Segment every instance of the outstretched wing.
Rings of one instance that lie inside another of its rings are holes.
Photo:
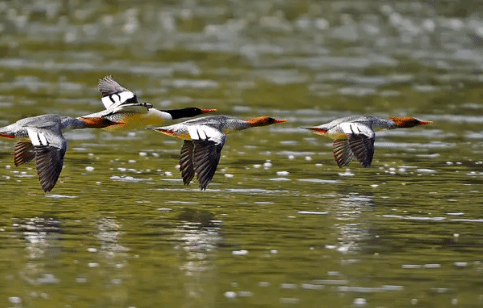
[[[333,151],[334,157],[339,167],[347,166],[352,160],[354,156],[351,149],[350,149],[348,140],[346,139],[339,139],[334,141],[333,146]]]
[[[55,147],[47,146],[35,146],[36,165],[37,171],[42,189],[46,192],[51,191],[55,185],[59,177],[62,170],[64,159],[65,149],[60,149]]]
[[[28,135],[35,151],[36,167],[42,189],[46,192],[52,190],[56,183],[59,177],[63,167],[64,157],[67,147],[67,140],[62,136],[59,125],[50,129],[27,128]]]
[[[363,167],[370,167],[373,159],[374,151],[374,146],[375,138],[368,138],[363,135],[352,135],[348,137],[349,139],[349,144],[352,151],[354,155],[359,161]]]
[[[30,142],[20,141],[15,145],[14,150],[14,162],[16,166],[18,166],[29,162],[33,159],[35,158],[35,150],[33,144]]]
[[[348,139],[349,146],[351,150],[355,157],[356,157],[363,167],[370,167],[373,159],[374,151],[375,134],[373,130],[368,126],[364,124],[358,123],[342,123],[341,127],[343,131],[346,135]]]
[[[193,156],[194,163],[194,167],[197,177],[199,184],[201,190],[205,190],[207,186],[211,181],[215,173],[221,156],[221,151],[224,146],[211,141],[203,140],[194,141],[195,146]]]
[[[129,91],[129,90],[123,87],[112,78],[112,76],[106,76],[99,80],[98,87],[98,89],[101,93],[102,97],[107,96],[125,91]]]
[[[101,100],[107,110],[108,109],[120,105],[132,103],[137,103],[137,98],[134,93],[118,84],[111,76],[107,76],[99,80],[98,88],[102,96]]]
[[[203,125],[195,126],[197,125],[188,127],[189,134],[194,145],[193,154],[193,167],[199,183],[200,189],[205,190],[215,174],[221,155],[221,151],[226,141],[226,135],[221,132],[221,131],[210,126]]]
[[[181,149],[180,158],[180,169],[182,173],[182,176],[184,184],[187,185],[190,183],[193,178],[195,174],[193,162],[193,156],[194,144],[192,141],[188,140],[184,140],[184,143]]]
[[[148,112],[153,106],[152,104],[148,103],[124,103],[120,105],[113,105],[109,110],[111,115],[112,114],[120,113],[135,114],[144,114]]]

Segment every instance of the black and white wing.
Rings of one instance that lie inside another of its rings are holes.
[[[35,152],[36,163],[36,167],[42,189],[46,192],[51,191],[55,185],[63,168],[64,157],[67,147],[67,141],[62,135],[59,127],[55,127],[51,129],[47,129],[27,128],[28,133],[30,140]]]
[[[349,146],[353,154],[361,164],[364,167],[370,167],[373,159],[374,151],[375,134],[373,130],[368,126],[364,124],[355,122],[357,123],[344,123],[340,124],[342,131],[346,134],[348,141]]]
[[[221,131],[210,126],[202,125],[197,126],[191,126],[187,128],[193,143],[193,154],[192,159],[193,165],[193,169],[197,177],[199,184],[201,190],[205,190],[215,174],[221,156],[221,152],[226,140],[226,135],[221,132]]]
[[[137,103],[137,98],[135,94],[131,91],[119,85],[111,76],[107,76],[99,80],[98,88],[102,96],[101,100],[107,110],[115,106],[132,103]]]

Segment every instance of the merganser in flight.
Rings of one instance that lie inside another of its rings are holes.
[[[181,149],[180,162],[180,168],[184,184],[188,185],[196,174],[198,180],[200,189],[205,190],[212,179],[214,175],[221,156],[221,152],[226,140],[226,134],[236,131],[253,127],[269,125],[288,121],[266,117],[260,117],[244,120],[221,115],[219,116],[211,116],[187,121],[169,126],[154,128],[153,129],[164,134],[185,140]]]
[[[389,117],[389,119],[382,119],[371,116],[350,116],[334,120],[326,124],[308,128],[317,134],[326,136],[334,140],[333,147],[333,151],[335,159],[339,167],[347,166],[351,162],[354,157],[360,162],[363,167],[370,167],[373,159],[375,137],[374,128],[390,129],[399,128],[407,128],[422,125],[434,124],[432,121],[423,121],[410,117]]]
[[[147,126],[155,126],[160,125],[167,120],[173,120],[185,117],[191,117],[206,113],[215,112],[217,109],[202,109],[193,107],[180,109],[164,110],[158,110],[153,108],[152,104],[139,104],[137,98],[136,94],[120,85],[109,75],[99,80],[98,88],[102,96],[101,100],[107,110],[85,116],[86,117],[104,117],[122,124],[116,125],[112,125],[105,128],[107,130],[120,130],[145,128]]]
[[[46,114],[22,119],[10,125],[0,128],[0,137],[11,138],[26,138],[30,139],[17,142],[14,149],[14,163],[17,166],[30,162],[34,157],[36,160],[36,167],[42,189],[46,192],[52,190],[56,183],[63,167],[64,157],[67,147],[67,141],[62,134],[62,130],[68,128],[76,129],[81,128],[104,128],[118,123],[101,117],[75,118],[54,114]]]

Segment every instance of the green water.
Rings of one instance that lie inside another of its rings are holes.
[[[108,74],[159,109],[188,107],[217,108],[219,113],[245,118],[263,115],[286,119],[290,122],[229,134],[218,169],[207,191],[199,191],[196,184],[183,186],[177,167],[181,141],[150,131],[110,133],[91,129],[66,132],[69,144],[61,177],[52,193],[43,194],[33,165],[14,167],[12,140],[0,140],[0,307],[456,307],[480,307],[483,303],[482,270],[483,236],[482,227],[483,126],[482,5],[468,1],[446,3],[394,1],[272,1],[228,2],[224,1],[143,2],[47,1],[37,2],[0,2],[0,125],[6,125],[24,117],[52,112],[76,117],[102,109],[96,80]],[[355,161],[346,169],[336,167],[330,141],[299,128],[354,114],[370,114],[383,117],[408,115],[436,122],[431,126],[378,133],[373,168],[363,169]]]

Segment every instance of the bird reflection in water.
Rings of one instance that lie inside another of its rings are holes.
[[[369,237],[369,228],[365,225],[364,220],[361,216],[366,211],[372,211],[372,209],[375,205],[373,195],[364,195],[357,193],[348,193],[343,195],[339,200],[336,211],[335,211],[337,218],[341,223],[337,225],[338,231],[338,243],[336,248],[338,252],[347,253],[355,253],[360,252],[361,248],[360,244]]]
[[[221,240],[220,231],[220,227],[221,221],[215,219],[214,215],[210,212],[206,211],[189,209],[183,209],[178,218],[180,221],[178,225],[175,229],[174,237],[179,244],[175,248],[179,253],[179,257],[182,261],[181,271],[184,273],[184,286],[186,294],[186,304],[182,307],[208,307],[216,305],[216,274],[217,272],[214,260],[214,256],[218,245]]]
[[[100,245],[99,252],[103,255],[105,259],[111,259],[115,257],[119,257],[124,260],[126,256],[125,253],[130,250],[123,246],[118,242],[121,232],[121,226],[114,218],[106,217],[100,219],[97,223],[97,233],[96,238],[100,241]]]
[[[54,284],[59,282],[59,279],[52,273],[48,271],[47,266],[51,267],[53,263],[60,259],[62,233],[61,222],[55,218],[45,217],[32,217],[28,218],[19,219],[14,222],[13,227],[21,238],[25,239],[25,244],[26,258],[30,261],[26,261],[24,269],[19,272],[20,277],[25,281],[31,285],[48,284]]]

